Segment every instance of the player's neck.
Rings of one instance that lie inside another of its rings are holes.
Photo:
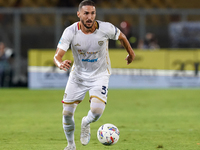
[[[81,31],[85,34],[90,34],[94,32],[97,28],[96,25],[96,21],[91,28],[86,28],[80,21],[80,27]]]

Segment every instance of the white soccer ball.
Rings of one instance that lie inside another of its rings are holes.
[[[97,137],[99,141],[100,142],[104,145],[112,145],[118,142],[120,133],[118,129],[115,125],[107,123],[108,124],[105,124],[101,126],[100,127],[97,132]]]

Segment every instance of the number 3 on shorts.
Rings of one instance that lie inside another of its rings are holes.
[[[106,95],[107,97],[107,92],[108,88],[107,90],[106,86],[102,86],[102,90],[101,94]]]

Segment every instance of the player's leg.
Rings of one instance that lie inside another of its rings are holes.
[[[75,145],[74,136],[75,125],[74,120],[74,114],[78,103],[82,101],[84,99],[85,95],[86,91],[87,93],[87,88],[84,86],[76,82],[74,82],[74,79],[72,75],[69,79],[65,90],[65,94],[62,102],[64,103],[63,106],[63,126],[65,135],[68,142],[68,146],[64,149],[67,150],[74,150],[76,149]]]
[[[89,92],[90,96],[90,100],[91,104],[90,105],[90,109],[87,115],[88,116],[86,116],[82,118],[81,129],[81,134],[80,138],[81,142],[83,145],[87,145],[89,143],[90,137],[90,123],[95,122],[100,118],[104,111],[106,105],[107,99],[107,91],[108,81],[109,77],[105,76],[107,77],[102,78],[104,77],[101,78],[97,81],[93,83],[92,87]]]
[[[83,145],[87,145],[89,143],[90,139],[90,123],[95,122],[100,118],[103,113],[106,104],[97,98],[92,98],[91,100],[90,109],[87,115],[88,116],[86,116],[82,118],[81,129],[81,134],[80,138],[81,142]]]
[[[86,117],[85,117],[83,122],[85,126],[93,122],[96,122],[101,116],[102,115],[106,105],[104,101],[102,101],[95,97],[93,97],[92,99],[91,97],[90,109]]]
[[[68,145],[65,149],[67,150],[67,147],[69,148],[70,146],[70,149],[75,149],[74,132],[75,128],[74,117],[74,113],[77,106],[77,104],[75,103],[71,104],[63,104],[63,120],[62,118],[63,123],[63,127],[66,138],[68,142]],[[73,146],[74,148],[72,148]]]

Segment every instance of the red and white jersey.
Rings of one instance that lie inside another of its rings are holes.
[[[120,30],[116,27],[110,23],[106,22],[96,21],[95,24],[96,25],[96,29],[93,33],[89,34],[85,34],[81,31],[80,26],[80,22],[77,22],[73,24],[65,29],[59,42],[57,47],[66,51],[68,50],[70,46],[73,54],[74,59],[74,63],[72,67],[72,72],[74,72],[80,79],[85,80],[94,80],[103,75],[110,75],[111,73],[111,65],[108,50],[108,41],[109,39],[118,40],[119,34],[120,34]]]

